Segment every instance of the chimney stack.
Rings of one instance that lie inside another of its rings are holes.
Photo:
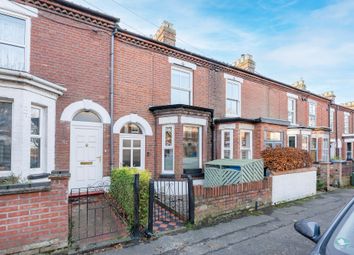
[[[334,103],[336,98],[336,96],[333,91],[329,91],[324,93],[323,92],[322,96],[325,97],[330,100]]]
[[[235,67],[237,67],[248,71],[254,73],[255,71],[255,61],[253,60],[253,56],[250,54],[242,54],[240,58],[234,63]]]
[[[173,24],[167,21],[163,21],[163,22],[157,32],[155,33],[154,38],[156,40],[172,46],[175,46],[176,38],[176,31],[173,27]]]
[[[354,110],[354,101],[350,101],[352,102],[348,102],[343,104],[344,106],[349,108],[353,110]]]
[[[305,83],[303,79],[301,78],[300,80],[295,82],[292,86],[299,89],[303,90],[307,90],[307,88]]]

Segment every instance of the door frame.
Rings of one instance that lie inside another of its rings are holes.
[[[122,167],[123,160],[123,139],[131,139],[140,140],[141,142],[141,166],[139,167],[135,167],[138,169],[145,169],[145,135],[143,134],[132,134],[120,133],[119,136],[119,166]]]
[[[98,129],[99,133],[98,139],[98,143],[97,143],[99,147],[98,149],[99,153],[100,151],[101,159],[98,166],[98,178],[97,182],[102,181],[103,175],[103,123],[92,122],[72,121],[71,120],[70,129],[70,173],[72,173],[76,170],[75,167],[75,163],[76,159],[74,156],[75,154],[73,153],[75,149],[74,138],[74,128],[80,127],[84,129],[86,128],[90,128],[95,127]],[[70,191],[72,188],[74,180],[75,181],[72,176],[69,181],[69,185],[68,186]]]

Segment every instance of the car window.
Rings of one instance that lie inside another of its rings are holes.
[[[347,212],[336,228],[329,240],[327,244],[326,250],[326,254],[345,255],[347,255],[354,254],[354,207],[352,206]]]

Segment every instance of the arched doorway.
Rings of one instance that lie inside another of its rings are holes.
[[[99,116],[95,113],[91,111],[81,111],[74,116],[71,123],[70,144],[70,169],[71,175],[69,188],[75,188],[86,187],[102,180],[103,168],[102,170],[103,148],[103,125]]]

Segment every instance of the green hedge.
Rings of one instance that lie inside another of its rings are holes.
[[[132,230],[134,223],[134,192],[133,188],[134,176],[135,174],[139,174],[139,216],[140,225],[146,227],[148,222],[148,213],[149,191],[149,187],[150,173],[146,170],[140,170],[132,168],[128,168],[120,168],[114,169],[112,173],[111,180],[110,192],[112,196],[122,208],[126,215],[129,226]]]

